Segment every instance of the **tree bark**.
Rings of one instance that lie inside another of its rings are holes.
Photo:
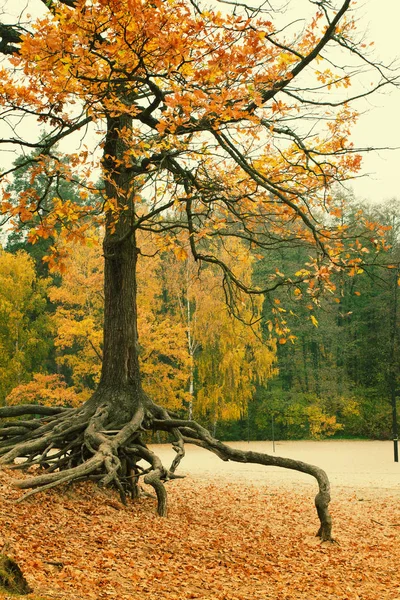
[[[135,237],[132,232],[127,238],[122,241],[115,240],[113,235],[107,233],[104,240],[105,271],[104,292],[105,297],[103,361],[100,385],[121,387],[130,386],[138,393],[140,389],[139,352],[137,321],[136,290],[136,270],[138,250],[136,246]]]
[[[141,384],[139,361],[139,346],[137,320],[137,289],[136,272],[139,250],[136,243],[135,222],[135,182],[133,174],[125,164],[125,153],[128,147],[122,138],[122,132],[130,131],[132,127],[132,119],[128,114],[117,117],[109,117],[103,160],[105,171],[105,198],[109,205],[106,215],[105,233],[103,247],[105,264],[104,273],[104,309],[103,354],[101,377],[99,387],[95,395],[96,403],[106,398],[112,407],[112,420],[116,426],[130,419],[143,401],[144,395]]]

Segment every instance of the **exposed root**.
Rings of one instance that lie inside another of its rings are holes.
[[[296,460],[249,451],[245,451],[232,448],[213,438],[210,433],[196,422],[176,419],[154,421],[154,428],[165,430],[178,429],[181,433],[185,442],[200,446],[218,455],[222,460],[281,467],[298,471],[311,475],[317,480],[319,491],[315,498],[315,503],[320,523],[317,535],[323,541],[333,541],[331,536],[332,522],[328,507],[330,500],[330,485],[328,477],[324,470],[316,466]]]
[[[0,418],[7,419],[0,424],[0,464],[15,469],[29,470],[32,476],[16,482],[17,487],[29,490],[20,500],[62,484],[85,480],[94,480],[103,486],[112,486],[119,492],[122,503],[126,503],[128,497],[135,498],[140,495],[140,479],[153,488],[157,498],[157,513],[164,517],[167,513],[167,497],[165,482],[178,477],[175,472],[185,454],[184,442],[198,445],[214,453],[223,460],[282,467],[306,473],[316,478],[319,488],[315,503],[320,524],[317,535],[324,541],[332,541],[331,533],[332,523],[328,508],[330,500],[330,485],[326,473],[320,468],[300,461],[232,448],[220,442],[196,422],[174,418],[167,411],[156,405],[144,395],[130,404],[135,407],[127,419],[125,413],[116,409],[114,392],[108,402],[106,393],[99,401],[100,395],[88,402],[81,409],[63,409],[29,405],[13,407],[0,408]],[[170,435],[176,455],[169,469],[164,466],[159,458],[146,446],[142,435],[144,430],[167,431]],[[116,417],[120,413],[125,415],[125,422],[120,423]],[[28,419],[29,415],[38,415],[39,418]],[[25,417],[20,420],[14,417]]]

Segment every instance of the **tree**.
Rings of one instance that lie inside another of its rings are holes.
[[[27,381],[33,370],[45,370],[51,348],[51,324],[46,312],[48,280],[38,278],[36,274],[33,261],[27,253],[20,251],[15,254],[3,251],[0,247],[0,405],[4,404],[5,398],[12,388]]]
[[[255,384],[264,383],[274,375],[275,342],[268,338],[263,340],[260,317],[262,304],[262,297],[250,298],[243,292],[240,297],[241,319],[236,319],[231,313],[223,294],[221,273],[213,264],[199,270],[192,257],[188,256],[183,262],[170,259],[170,270],[164,268],[164,286],[171,301],[175,301],[175,311],[187,328],[187,346],[191,364],[189,383],[190,396],[188,409],[189,419],[194,415],[210,423],[215,435],[217,423],[221,420],[243,417],[247,414],[248,404],[254,392]],[[239,239],[227,240],[219,255],[229,267],[235,265],[236,271],[248,286],[251,282],[255,258]],[[254,319],[251,330],[245,322]]]
[[[28,402],[34,404],[38,404],[43,403],[47,406],[79,406],[80,402],[80,398],[71,387],[67,387],[66,383],[62,376],[57,374],[46,374],[36,373],[30,382],[19,385],[13,389],[6,399],[7,405],[17,405]],[[13,424],[18,426],[18,422]]]
[[[304,282],[312,299],[331,286],[330,273],[345,268],[356,270],[361,260],[356,243],[343,254],[343,230],[321,214],[338,210],[332,203],[331,184],[349,179],[359,169],[360,157],[348,137],[356,116],[350,102],[394,80],[393,73],[374,63],[357,36],[352,1],[309,3],[316,11],[300,28],[273,22],[273,9],[236,8],[227,16],[185,0],[143,2],[138,0],[42,0],[48,14],[24,29],[19,24],[2,26],[1,51],[10,58],[1,70],[1,100],[4,121],[15,129],[3,142],[41,151],[29,168],[33,179],[42,172],[76,181],[83,195],[96,191],[89,178],[95,168],[101,168],[105,186],[97,201],[86,206],[55,195],[51,209],[38,198],[22,195],[17,209],[4,195],[1,212],[11,212],[14,220],[28,221],[37,215],[39,222],[30,233],[31,242],[60,230],[60,237],[71,241],[83,239],[91,222],[104,218],[105,302],[102,369],[98,388],[79,410],[26,405],[1,409],[0,416],[43,415],[26,434],[1,433],[1,464],[9,464],[18,456],[29,457],[23,468],[35,463],[48,468],[18,483],[20,488],[33,488],[25,496],[65,482],[89,477],[118,488],[123,499],[128,491],[135,495],[139,476],[156,489],[159,514],[166,514],[165,481],[174,476],[186,442],[198,444],[227,460],[275,465],[308,473],[317,479],[319,487],[316,502],[322,540],[331,539],[329,480],[323,470],[301,462],[227,447],[194,421],[180,419],[146,394],[141,383],[137,318],[137,265],[142,257],[137,235],[140,230],[156,235],[159,249],[192,254],[196,262],[220,267],[226,296],[233,312],[240,317],[240,292],[260,296],[285,286]],[[292,245],[308,248],[308,264],[292,273],[273,272],[260,288],[247,283],[219,255],[228,238],[239,238],[249,250]],[[91,125],[99,136],[101,153],[83,146],[61,163],[51,152],[56,144]],[[169,431],[177,456],[168,470],[147,447],[142,436],[143,429]],[[35,115],[46,127],[46,136],[35,143],[27,140],[13,117]],[[368,92],[348,89],[367,70]],[[285,335],[283,313],[276,311],[277,334]],[[48,467],[47,447],[60,449]],[[49,266],[61,258],[54,243]],[[142,457],[151,464],[144,472],[136,465]]]
[[[388,438],[390,430],[389,406],[386,401],[390,342],[389,289],[384,282],[389,278],[393,283],[393,269],[383,269],[383,264],[395,266],[398,262],[398,255],[393,254],[393,237],[397,228],[392,209],[364,206],[354,200],[351,194],[338,190],[335,201],[340,211],[335,218],[340,226],[346,229],[343,244],[353,246],[355,231],[362,246],[361,254],[368,258],[368,264],[364,263],[357,274],[343,271],[333,274],[331,293],[322,298],[311,298],[303,284],[290,288],[282,288],[275,298],[279,303],[274,309],[284,306],[287,325],[294,333],[291,344],[288,336],[277,345],[277,363],[280,374],[264,389],[258,389],[251,411],[254,416],[257,439],[271,431],[271,418],[275,420],[277,435],[283,439],[316,435],[333,435],[339,424],[344,436]],[[271,271],[271,262],[282,272],[286,272],[299,262],[299,249],[287,247],[276,252],[273,260],[260,261],[257,267],[256,280],[261,282]],[[375,253],[375,235],[368,235],[368,224],[380,223],[382,239],[386,236],[386,252]],[[265,329],[271,328],[271,305],[266,303],[264,307]],[[317,423],[320,415],[322,428]]]
[[[98,235],[94,232],[91,241],[85,245],[68,243],[64,246],[63,251],[67,254],[64,263],[64,271],[58,285],[54,285],[49,288],[49,297],[55,308],[52,318],[55,330],[54,344],[56,349],[56,363],[59,369],[73,386],[83,401],[88,398],[98,382],[100,377],[101,353],[101,329],[103,317],[103,296],[102,292],[103,272],[103,263],[100,250]]]

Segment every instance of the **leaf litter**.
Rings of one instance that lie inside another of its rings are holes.
[[[95,599],[142,600],[311,600],[400,600],[400,508],[398,495],[383,492],[335,490],[331,508],[337,544],[322,544],[315,536],[318,524],[312,500],[313,490],[305,488],[292,489],[190,478],[169,483],[169,517],[160,519],[155,513],[155,500],[147,496],[123,506],[111,490],[101,490],[91,482],[49,491],[19,504],[14,504],[22,492],[11,487],[15,472],[0,473],[0,548],[17,561],[34,592],[24,598],[39,600]]]

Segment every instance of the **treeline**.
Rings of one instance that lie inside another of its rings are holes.
[[[364,235],[364,247],[359,249],[363,257],[363,267],[334,277],[335,289],[320,299],[318,308],[304,296],[299,288],[282,292],[280,296],[287,321],[296,338],[293,343],[283,338],[277,347],[278,375],[269,381],[267,386],[259,387],[250,404],[246,423],[241,424],[241,436],[248,431],[259,440],[273,434],[278,438],[294,439],[326,436],[388,439],[392,434],[391,387],[398,387],[400,357],[398,340],[399,322],[399,271],[397,267],[399,259],[398,239],[400,227],[399,212],[394,202],[378,207],[361,207],[371,222],[380,222],[385,232],[387,243],[384,253],[376,253],[374,236]],[[361,214],[360,206],[353,200],[340,218],[344,228],[356,227]],[[288,250],[275,262],[283,271],[288,263],[298,261],[300,251]],[[271,307],[267,300],[263,310],[264,324],[270,319]],[[268,268],[268,263],[259,263],[258,277]],[[231,437],[237,437],[238,433],[234,430]]]
[[[325,297],[307,297],[306,273],[303,268],[297,284],[279,289],[273,300],[240,296],[230,297],[231,307],[227,307],[223,279],[216,267],[199,268],[182,248],[159,249],[149,233],[140,239],[139,282],[139,325],[144,386],[154,398],[188,418],[195,417],[223,439],[254,439],[341,436],[389,438],[391,430],[390,388],[399,358],[397,327],[399,319],[397,305],[398,269],[394,266],[398,258],[397,241],[400,218],[392,205],[377,209],[363,208],[371,222],[380,222],[387,238],[386,252],[376,253],[374,238],[365,235],[360,250],[364,266],[338,275],[330,273],[333,285]],[[0,404],[30,402],[77,405],[89,397],[100,377],[103,311],[101,230],[91,230],[85,245],[75,242],[58,248],[59,271],[45,260],[52,241],[45,236],[32,244],[27,227],[5,238],[4,249],[0,251]],[[221,256],[240,270],[241,277],[259,285],[294,269],[292,265],[308,263],[304,248],[290,240],[286,249],[250,252],[240,240],[221,244]],[[344,230],[356,228],[360,213],[356,203],[347,200],[337,214]],[[37,195],[51,194],[51,187],[44,181],[35,183]],[[10,190],[11,195],[30,186],[22,177]],[[72,186],[56,191],[77,201]]]

